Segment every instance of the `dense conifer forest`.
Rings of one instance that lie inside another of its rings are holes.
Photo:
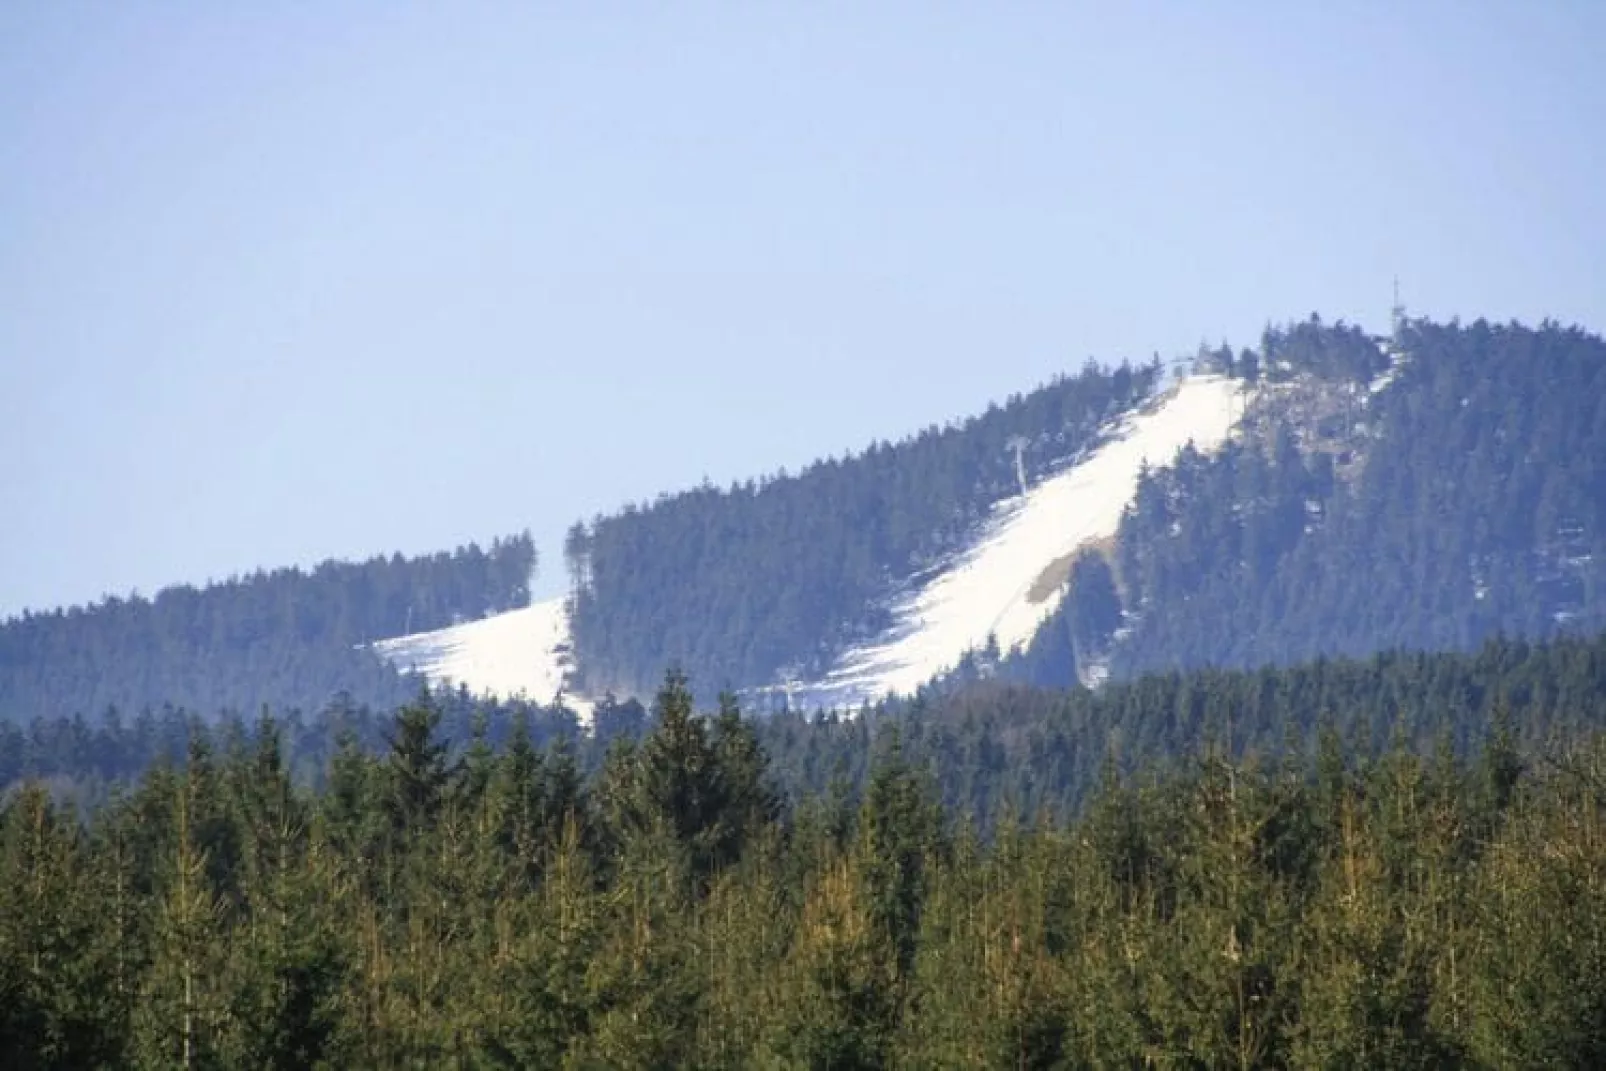
[[[0,3],[0,1071],[948,1071],[1606,1071],[1606,0],[1405,3],[714,4],[710,10],[547,3]]]
[[[1186,449],[1173,465],[1146,472],[1111,548],[1079,559],[1066,600],[1028,648],[1004,660],[998,671],[1014,679],[1057,685],[1074,683],[1091,664],[1118,678],[1173,667],[1250,666],[1400,648],[1468,650],[1496,635],[1538,638],[1606,627],[1606,342],[1575,328],[1401,321],[1393,337],[1380,344],[1354,327],[1313,318],[1265,333],[1258,350],[1202,352],[1200,362],[1252,382],[1259,388],[1240,435],[1210,456]]]
[[[333,744],[315,770],[305,743],[319,735],[264,713],[247,727],[186,721],[182,755],[119,771],[93,802],[73,787],[96,776],[64,759],[48,782],[18,774],[0,809],[0,1058],[6,1066],[1049,1067],[1600,1066],[1606,1052],[1606,640],[1490,644],[1475,655],[1397,656],[1259,672],[1153,676],[1091,696],[988,684],[847,718],[744,720],[731,697],[699,716],[685,677],[670,673],[651,708],[609,705],[595,735],[578,735],[565,711],[479,703],[463,693],[424,693],[387,716],[347,706],[319,717]],[[1056,759],[1021,761],[1058,735],[1060,756],[1086,750],[1049,793]]]
[[[994,676],[1053,688],[1174,668],[1247,667],[1390,649],[1469,650],[1497,635],[1537,639],[1606,628],[1606,342],[1577,328],[1399,320],[1387,339],[1317,317],[1266,330],[1255,349],[1201,348],[1191,367],[1234,377],[1253,389],[1237,435],[1212,454],[1186,448],[1172,464],[1145,471],[1114,539],[1084,546],[1068,568],[1064,603],[1023,650],[976,650],[953,674],[957,682]],[[706,486],[574,526],[565,545],[576,691],[647,697],[668,665],[680,665],[710,701],[721,687],[755,690],[787,680],[816,681],[846,649],[885,634],[894,606],[979,535],[994,505],[1018,493],[1017,451],[1027,481],[1038,481],[1085,456],[1118,417],[1154,394],[1166,378],[1159,364],[1087,369],[964,421],[805,469],[723,489]],[[96,720],[111,706],[127,717],[168,704],[212,716],[229,708],[247,716],[261,704],[316,712],[336,694],[388,711],[415,687],[361,647],[374,639],[429,629],[523,605],[536,552],[527,535],[443,554],[261,573],[219,584],[18,617],[0,624],[0,722],[74,713]]]
[[[1084,372],[969,422],[763,484],[670,497],[572,531],[576,645],[599,702],[589,728],[568,709],[422,687],[379,664],[361,645],[526,604],[535,551],[527,536],[441,556],[294,569],[0,625],[0,1065],[9,1066],[1043,1067],[1586,1067],[1606,1064],[1606,346],[1578,330],[1403,322],[1388,343],[1315,319],[1267,331],[1258,350],[1201,352],[1198,364],[1261,386],[1240,441],[1144,474],[1116,539],[1072,561],[1064,606],[1026,651],[982,650],[918,693],[849,711],[781,711],[749,721],[730,692],[703,714],[692,688],[819,671],[837,647],[874,633],[901,581],[960,547],[1015,478],[1015,443],[1037,477],[1093,445],[1103,420],[1153,389],[1161,367]],[[1094,666],[1113,676],[1096,691],[1079,686]]]
[[[975,661],[1020,681],[1067,686],[1094,672],[1125,678],[1153,668],[1286,664],[1321,655],[1361,655],[1396,647],[1466,650],[1497,634],[1537,638],[1606,626],[1606,342],[1577,328],[1399,320],[1387,339],[1315,316],[1266,330],[1255,349],[1201,348],[1191,366],[1232,376],[1254,389],[1240,433],[1213,455],[1186,449],[1174,464],[1147,471],[1111,545],[1085,548],[1069,575],[1070,596],[1027,650],[976,653]],[[817,679],[844,648],[880,633],[898,596],[974,536],[990,505],[1016,492],[1010,444],[1022,444],[1030,480],[1075,460],[1108,417],[1129,407],[1162,381],[1158,362],[1136,373],[1085,371],[969,422],[755,484],[677,494],[573,529],[567,551],[576,585],[574,631],[581,672],[591,686],[642,695],[665,664],[682,664],[706,685],[760,686],[785,678]]]
[[[110,707],[132,713],[169,704],[212,715],[227,709],[249,712],[263,704],[316,710],[339,692],[387,709],[406,699],[415,686],[360,646],[376,639],[437,628],[527,604],[529,579],[536,564],[534,544],[527,533],[493,542],[487,551],[475,545],[417,558],[376,557],[361,563],[326,562],[309,571],[290,568],[257,573],[200,588],[181,586],[165,589],[153,597],[110,597],[92,606],[17,616],[0,623],[0,722],[56,715],[98,716]]]
[[[774,785],[786,801],[838,793],[854,799],[865,789],[878,735],[895,729],[905,755],[933,773],[944,808],[988,828],[1003,812],[1073,815],[1110,766],[1124,775],[1217,745],[1239,754],[1313,753],[1320,733],[1330,732],[1347,747],[1371,753],[1398,743],[1424,753],[1444,746],[1463,756],[1500,720],[1524,748],[1606,727],[1606,636],[1548,642],[1492,641],[1474,653],[1386,653],[1364,660],[1322,660],[1289,668],[1157,674],[1091,691],[1024,686],[996,680],[930,689],[911,701],[891,701],[853,711],[784,711],[755,719],[751,726],[772,762]],[[154,766],[179,765],[194,745],[221,752],[250,744],[255,717],[231,713],[213,719],[169,706],[132,716],[36,718],[24,725],[0,725],[0,788],[35,779],[78,807],[92,807]],[[442,736],[460,750],[476,739],[499,751],[520,724],[538,748],[561,742],[587,777],[602,768],[613,745],[640,739],[651,721],[642,703],[604,698],[585,732],[570,709],[478,697],[461,688],[429,691]],[[386,748],[393,712],[340,698],[319,711],[274,711],[285,766],[300,787],[320,791],[334,756],[344,747],[372,755]]]
[[[778,678],[820,676],[843,646],[876,634],[890,622],[888,605],[911,576],[936,564],[971,537],[993,503],[1017,492],[1016,442],[1026,473],[1034,479],[1092,445],[1106,420],[1131,407],[1160,381],[1159,361],[1136,370],[1124,364],[1110,372],[1094,365],[962,423],[928,429],[897,444],[878,443],[857,456],[821,461],[800,472],[723,489],[707,486],[574,526],[564,551],[576,588],[572,627],[583,687],[647,695],[666,665],[680,665],[706,688],[770,684]]]
[[[1606,627],[1606,341],[1576,329],[1405,321],[1391,345],[1400,362],[1391,382],[1373,396],[1364,389],[1378,353],[1358,331],[1312,322],[1267,334],[1262,346],[1273,379],[1252,435],[1209,458],[1189,454],[1144,482],[1119,534],[1118,566],[1131,632],[1112,648],[1117,675],[1173,666],[1242,666],[1393,648],[1468,649],[1497,634],[1535,638]]]

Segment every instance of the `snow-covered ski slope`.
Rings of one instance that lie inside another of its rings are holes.
[[[572,664],[565,599],[560,597],[460,625],[376,642],[374,651],[404,671],[419,672],[432,682],[464,685],[474,692],[550,704],[561,692],[564,704],[588,722],[593,704],[562,689]]]
[[[1027,643],[1063,598],[1065,589],[1052,571],[1082,546],[1115,535],[1123,511],[1135,494],[1140,468],[1166,466],[1190,442],[1202,452],[1224,444],[1243,409],[1238,381],[1215,375],[1194,375],[1183,379],[1143,411],[1131,414],[1106,432],[1104,444],[1079,463],[1047,479],[1020,496],[999,503],[983,537],[896,609],[894,626],[878,643],[848,652],[825,680],[804,688],[812,700],[845,705],[894,693],[907,694],[957,664],[967,651],[982,649],[992,635],[1003,652]]]
[[[847,652],[824,680],[796,686],[806,704],[845,706],[895,693],[907,694],[957,665],[963,656],[995,637],[1002,652],[1027,643],[1064,597],[1064,570],[1078,548],[1115,535],[1122,513],[1134,495],[1141,467],[1166,465],[1190,442],[1201,451],[1215,450],[1227,439],[1244,407],[1239,381],[1210,374],[1186,377],[1146,406],[1104,429],[1102,445],[1078,463],[997,506],[979,541],[937,572],[895,610],[894,628],[873,644]],[[397,667],[479,692],[549,703],[561,694],[564,703],[589,722],[593,703],[564,689],[573,665],[565,600],[557,598],[462,625],[380,641],[373,648]]]

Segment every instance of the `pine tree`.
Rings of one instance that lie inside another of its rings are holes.
[[[733,834],[732,816],[727,813],[727,784],[716,752],[709,742],[706,721],[695,714],[689,683],[680,671],[670,670],[655,702],[655,725],[637,752],[622,752],[614,764],[609,793],[619,809],[616,822],[624,838],[664,835],[684,856],[687,876],[700,884],[705,883],[727,852]]]
[[[912,967],[926,885],[926,859],[938,846],[941,818],[928,783],[905,761],[900,738],[895,731],[890,735],[871,775],[860,814],[858,854],[863,864],[863,878],[869,897],[869,915],[895,954],[896,976],[905,978]]]
[[[435,737],[442,714],[439,704],[427,690],[422,690],[413,703],[398,709],[389,743],[390,751],[388,761],[389,794],[387,808],[393,831],[406,844],[408,839],[431,829],[440,811],[450,775],[447,759],[448,746]]]
[[[780,1009],[764,1046],[787,1065],[839,1069],[871,1069],[887,1066],[891,1061],[901,1004],[895,949],[870,909],[871,895],[852,859],[839,859],[827,865],[808,893],[793,948],[783,969],[785,989]]]
[[[520,1067],[559,1067],[589,1032],[594,1005],[587,978],[604,935],[601,904],[595,888],[596,876],[583,841],[579,822],[572,814],[561,828],[544,866],[545,878],[536,897],[521,903],[510,956],[497,963],[494,983],[508,997],[504,1013],[488,1032],[487,1050],[499,1060]]]
[[[172,837],[153,938],[153,958],[136,1011],[134,1026],[135,1061],[139,1066],[196,1068],[220,1065],[215,1043],[224,1013],[218,993],[224,947],[220,923],[223,905],[210,877],[208,851],[201,843],[195,816],[207,812],[199,793],[212,782],[205,769],[187,771],[177,785],[173,801]]]
[[[780,805],[768,781],[769,760],[751,725],[743,719],[735,695],[727,691],[720,694],[718,712],[711,725],[711,744],[721,783],[723,842],[718,846],[717,861],[719,865],[730,865],[740,857],[746,844],[779,816]]]
[[[684,845],[661,827],[632,837],[624,848],[610,892],[606,934],[586,973],[590,1031],[579,1047],[576,1061],[579,1065],[645,1069],[692,1066],[701,986],[691,961],[692,935],[688,932],[691,882]]]
[[[780,975],[795,927],[799,894],[786,880],[789,843],[777,826],[764,827],[749,841],[739,862],[719,873],[706,899],[697,905],[697,965],[706,982],[698,1026],[698,1054],[705,1066],[736,1068],[754,1066],[768,1026],[780,1013],[782,998]]]
[[[309,828],[309,809],[297,795],[284,768],[278,722],[265,713],[256,726],[253,748],[239,790],[244,806],[246,844],[246,920],[235,927],[229,975],[232,993],[228,1037],[219,1044],[224,1062],[237,1066],[299,1068],[334,1060],[340,1053],[339,997],[347,969],[347,957],[339,939],[337,909],[345,897],[323,836]]]
[[[105,924],[93,884],[87,885],[78,839],[71,817],[58,814],[42,786],[27,785],[0,812],[0,986],[0,1056],[9,1067],[90,1066],[119,1058],[122,1013],[104,957],[108,949],[100,934]]]

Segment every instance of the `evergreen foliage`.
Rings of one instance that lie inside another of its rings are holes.
[[[694,713],[685,677],[667,677],[644,738],[617,737],[589,776],[577,776],[568,738],[537,747],[531,710],[516,710],[504,732],[481,710],[460,722],[448,696],[425,694],[394,713],[382,753],[343,745],[312,789],[290,776],[282,723],[266,715],[215,750],[201,730],[179,766],[162,764],[81,817],[36,781],[16,786],[0,805],[0,1058],[5,1066],[176,1067],[1070,1067],[1599,1066],[1606,1052],[1606,738],[1599,731],[1601,644],[1559,643],[1545,653],[1490,647],[1488,717],[1459,711],[1468,746],[1411,746],[1413,728],[1436,724],[1439,689],[1465,684],[1472,658],[1406,659],[1390,670],[1316,667],[1244,677],[1318,730],[1317,744],[1256,754],[1218,740],[1127,771],[1107,760],[1072,814],[999,814],[984,831],[959,807],[940,808],[936,766],[912,740],[945,717],[937,705],[876,717],[856,804],[835,788],[778,806],[771,756],[730,700],[713,716]],[[1393,743],[1344,747],[1340,732],[1373,718],[1363,681],[1396,683]],[[1235,711],[1249,699],[1219,672],[1188,683],[1132,684],[1127,702],[1212,693]],[[1003,777],[980,750],[943,776]],[[1526,719],[1555,702],[1549,725],[1575,725],[1536,742]]]
[[[1606,627],[1606,343],[1576,328],[1403,320],[1389,340],[1316,318],[1266,330],[1256,350],[1202,349],[1193,364],[1255,386],[1243,433],[1209,456],[1188,448],[1172,464],[1145,471],[1113,544],[1082,548],[1069,567],[1061,607],[1023,650],[972,652],[953,673],[959,683],[997,675],[1054,688],[1172,668],[1287,664],[1324,655],[1364,656],[1387,648],[1469,649],[1496,635],[1542,638]],[[1096,445],[1100,430],[1160,385],[1160,363],[1106,372],[1094,366],[962,423],[725,490],[706,486],[574,526],[567,541],[575,663],[585,692],[605,697],[598,719],[603,735],[638,734],[646,712],[605,698],[650,695],[664,666],[678,664],[710,691],[818,679],[847,648],[881,635],[898,600],[977,535],[997,501],[1016,493],[1015,445],[1032,480],[1056,471]],[[53,613],[27,614],[0,625],[0,722],[118,710],[131,715],[168,702],[190,711],[319,708],[339,691],[384,710],[405,701],[415,687],[360,647],[376,638],[427,629],[523,604],[535,552],[527,535],[430,557],[288,570]]]
[[[1538,639],[1569,630],[1591,632],[1606,625],[1606,342],[1573,327],[1406,322],[1388,345],[1398,361],[1391,382],[1374,392],[1367,386],[1381,369],[1382,350],[1354,329],[1313,319],[1263,339],[1264,401],[1251,415],[1252,434],[1208,459],[1188,452],[1173,466],[1148,473],[1119,533],[1119,575],[1131,633],[1113,652],[1117,676],[1158,668],[1289,663],[1325,655],[1364,655],[1387,648],[1468,649],[1497,634]]]
[[[975,651],[954,670],[956,682],[993,674],[1050,686],[1176,667],[1282,665],[1323,655],[1363,656],[1390,648],[1469,649],[1497,634],[1537,638],[1606,624],[1606,342],[1575,328],[1402,320],[1389,340],[1313,317],[1284,327],[1267,327],[1256,351],[1200,350],[1195,367],[1238,377],[1255,389],[1242,434],[1210,456],[1188,447],[1172,464],[1145,471],[1113,546],[1083,549],[1069,571],[1066,599],[1032,642],[1016,652]],[[706,487],[576,527],[565,550],[576,582],[573,606],[577,656],[589,683],[641,694],[662,665],[680,663],[700,679],[748,687],[820,677],[842,651],[889,626],[889,608],[922,574],[973,538],[992,504],[1015,491],[1010,441],[1025,441],[1029,474],[1038,478],[1090,446],[1102,419],[1128,407],[1159,380],[1158,363],[1133,374],[1087,371],[964,424],[727,492]]]
[[[1090,363],[1077,377],[1062,379],[961,424],[929,428],[897,444],[878,443],[857,456],[818,462],[801,472],[718,489],[708,485],[574,527],[564,550],[575,585],[572,622],[578,666],[590,691],[648,695],[664,666],[679,665],[704,685],[750,687],[788,676],[818,677],[845,645],[873,635],[890,622],[888,607],[906,578],[938,562],[974,534],[993,503],[1018,492],[1012,441],[1022,440],[1027,471],[1036,478],[1090,446],[1107,419],[1129,408],[1159,380],[1159,364],[1106,371]]]
[[[224,710],[248,713],[263,705],[317,709],[339,692],[387,709],[405,700],[413,685],[361,646],[374,640],[438,628],[525,605],[529,600],[528,582],[536,563],[533,543],[528,533],[494,541],[488,551],[472,545],[420,558],[376,557],[361,563],[326,562],[311,570],[277,569],[198,588],[180,585],[151,597],[110,598],[88,607],[20,615],[0,623],[0,722],[59,715],[95,716],[112,707],[131,712],[170,704],[209,714]]]

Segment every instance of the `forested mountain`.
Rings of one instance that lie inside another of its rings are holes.
[[[1105,423],[1149,393],[1161,377],[1158,362],[1142,368],[1093,366],[953,426],[930,428],[897,444],[878,443],[857,456],[818,462],[801,472],[719,489],[708,485],[574,527],[564,550],[575,585],[571,624],[582,687],[644,695],[668,665],[679,665],[709,687],[764,685],[783,677],[817,678],[848,643],[872,637],[891,623],[889,605],[916,577],[966,545],[994,503],[1017,492],[1021,471],[1033,479],[1089,446]]]
[[[1202,350],[1189,366],[1239,383],[1233,434],[1218,448],[1191,450],[1144,470],[1117,532],[1085,543],[1066,565],[1044,560],[1039,585],[1057,584],[1069,594],[1034,640],[1017,652],[977,649],[955,671],[960,680],[996,673],[1042,684],[1088,683],[1171,666],[1245,666],[1396,648],[1467,649],[1497,634],[1532,637],[1606,625],[1606,343],[1576,328],[1399,321],[1386,339],[1313,317],[1265,332],[1257,348]],[[583,685],[637,694],[667,665],[680,664],[708,684],[760,688],[788,680],[820,681],[846,649],[895,639],[893,609],[978,544],[996,505],[1081,457],[1162,384],[1158,363],[1137,372],[1088,370],[970,421],[803,472],[724,490],[706,487],[575,527],[566,550],[576,583],[571,627]],[[1024,448],[1024,474],[1014,471],[1011,445]],[[897,628],[921,627],[913,612]]]
[[[1047,1067],[1599,1067],[1606,1058],[1606,739],[1600,735],[1606,640],[1249,673],[1152,678],[1069,699],[990,686],[857,720],[747,722],[730,699],[699,717],[684,677],[668,676],[649,722],[582,761],[555,719],[515,708],[495,735],[483,709],[462,738],[461,697],[424,694],[386,718],[376,754],[347,732],[309,778],[273,717],[218,739],[197,722],[179,761],[160,764],[86,815],[74,814],[37,782],[12,788],[0,804],[0,1059],[6,1066]],[[1057,732],[1075,736],[1102,715],[1086,744],[1101,772],[1075,776],[1081,804],[1028,789],[1052,767],[1017,762]],[[1282,723],[1287,745],[1258,751]]]
[[[1019,666],[1029,680],[1066,681],[1074,635],[1082,652],[1105,652],[1116,675],[1170,666],[1247,666],[1393,648],[1466,649],[1496,634],[1533,637],[1606,627],[1606,343],[1577,329],[1404,321],[1388,346],[1396,367],[1384,372],[1379,349],[1359,331],[1314,320],[1267,333],[1259,352],[1243,354],[1237,370],[1261,381],[1240,436],[1210,458],[1186,452],[1174,466],[1148,473],[1124,519],[1113,558],[1117,611],[1111,614],[1109,583],[1063,607],[1036,655]]]
[[[0,623],[0,722],[59,714],[94,716],[112,706],[131,716],[144,708],[171,705],[213,715],[224,708],[250,712],[260,706],[318,708],[338,692],[389,709],[417,688],[361,646],[379,638],[438,627],[526,605],[536,557],[528,533],[494,541],[488,551],[472,545],[423,557],[376,557],[361,563],[326,562],[311,570],[279,569],[206,585],[172,587],[152,597],[111,598],[87,607],[23,614]]]
[[[951,685],[993,677],[1047,686],[1096,685],[1153,669],[1257,666],[1392,649],[1467,650],[1496,635],[1533,639],[1606,628],[1606,342],[1575,327],[1434,323],[1399,316],[1387,338],[1317,317],[1266,330],[1255,348],[1202,350],[1169,377],[1160,364],[1085,369],[962,422],[730,488],[700,487],[573,526],[563,549],[572,595],[482,631],[433,635],[426,646],[462,677],[493,663],[501,679],[542,681],[538,701],[648,695],[667,667],[679,666],[711,696],[730,686],[756,708],[852,704],[944,674]],[[337,691],[386,710],[413,689],[360,646],[525,606],[534,548],[525,536],[451,554],[262,573],[228,583],[13,619],[0,626],[0,719],[173,705],[207,713],[268,703],[316,709]],[[994,575],[1004,600],[970,597]]]

